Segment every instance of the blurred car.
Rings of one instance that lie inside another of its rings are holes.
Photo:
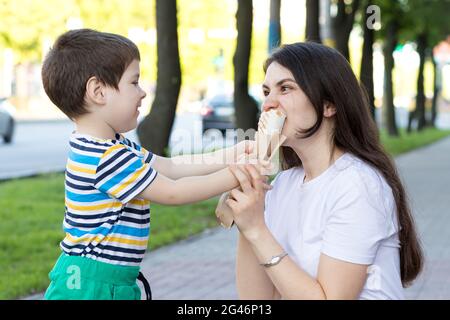
[[[3,138],[5,143],[11,143],[13,136],[14,132],[15,122],[13,115],[15,109],[10,103],[7,98],[0,98],[0,134]]]
[[[227,129],[235,129],[235,110],[233,100],[233,95],[223,94],[219,94],[214,96],[209,99],[205,99],[202,106],[200,110],[200,114],[202,118],[203,133],[209,129],[217,129],[224,133],[225,133]],[[259,113],[261,106],[261,102],[259,99],[252,95],[258,105]]]

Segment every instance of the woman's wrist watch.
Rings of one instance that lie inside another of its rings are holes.
[[[282,252],[281,254],[274,256],[272,256],[272,257],[269,261],[265,263],[261,263],[260,265],[265,267],[269,267],[274,266],[280,263],[283,258],[289,254],[285,252]]]

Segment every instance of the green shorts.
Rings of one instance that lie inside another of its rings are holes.
[[[114,265],[79,256],[70,256],[64,253],[59,258],[49,276],[51,282],[44,296],[45,300],[141,300],[141,292],[139,287],[136,282],[139,272],[139,267]]]

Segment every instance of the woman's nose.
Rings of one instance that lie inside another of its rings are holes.
[[[266,112],[272,109],[275,109],[279,107],[279,103],[275,100],[271,98],[267,97],[263,104],[263,111]]]

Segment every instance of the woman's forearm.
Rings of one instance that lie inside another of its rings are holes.
[[[276,290],[271,280],[266,273],[263,267],[259,265],[258,261],[247,239],[240,234],[239,233],[236,260],[236,282],[239,298],[246,300],[274,299]]]
[[[274,266],[268,267],[263,267],[268,276],[280,294],[283,299],[294,299],[298,300],[307,299],[315,299],[319,300],[326,299],[325,294],[319,282],[304,271],[288,256],[282,259],[280,263]],[[270,261],[271,257],[279,254],[283,252],[283,248],[278,243],[268,229],[264,230],[247,238],[259,262],[264,263]]]

